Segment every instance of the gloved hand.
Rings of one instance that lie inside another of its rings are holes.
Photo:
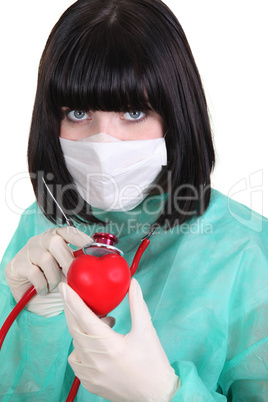
[[[68,242],[78,247],[82,247],[92,242],[91,238],[74,227],[63,227],[61,228],[52,228],[41,234],[31,238],[27,243],[7,265],[5,269],[6,280],[16,301],[18,301],[33,284],[38,294],[25,306],[27,310],[46,317],[50,317],[59,314],[63,311],[63,305],[61,296],[58,291],[57,286],[61,280],[66,280],[65,276],[71,263],[74,258]]]
[[[137,280],[132,279],[129,291],[129,302],[132,321],[132,330],[126,335],[118,334],[92,312],[72,289],[64,283],[59,284],[59,289],[63,296],[65,313],[70,334],[73,338],[74,350],[68,360],[76,376],[80,379],[83,386],[92,393],[100,396],[112,402],[126,401],[131,402],[164,402],[171,401],[180,385],[180,380],[173,370],[161,345],[155,329],[152,324],[150,315]]]

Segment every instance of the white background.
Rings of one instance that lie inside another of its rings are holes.
[[[176,14],[186,33],[202,78],[209,105],[217,155],[217,164],[212,179],[213,186],[268,217],[268,168],[267,155],[268,135],[267,122],[268,70],[267,49],[268,43],[267,0],[167,0],[166,2]],[[38,65],[41,54],[50,31],[62,13],[74,1],[68,0],[49,0],[43,1],[27,0],[2,1],[0,21],[1,59],[0,71],[1,107],[0,185],[1,191],[0,202],[1,232],[0,253],[1,257],[17,225],[20,214],[35,199],[27,176],[27,163],[26,159],[27,141],[35,92]],[[13,188],[14,177],[20,177],[20,181]]]

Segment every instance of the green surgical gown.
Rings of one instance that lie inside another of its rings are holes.
[[[180,378],[182,385],[174,397],[174,401],[204,402],[215,401],[268,401],[268,220],[213,189],[209,208],[201,217],[193,219],[188,223],[165,230],[159,228],[151,238],[151,242],[142,258],[135,276],[140,284],[159,338],[171,364]],[[13,325],[4,342],[0,355],[0,401],[20,402],[54,402],[65,401],[75,376],[66,360],[72,349],[72,340],[68,332],[64,313],[50,318],[45,318],[24,310]],[[141,238],[148,232],[150,224],[156,220],[166,196],[151,196],[130,212],[106,212],[94,209],[94,214],[107,223],[105,230],[120,237],[119,246],[130,265]],[[53,226],[43,216],[37,206],[35,203],[23,213],[18,227],[3,258],[0,273],[0,309],[1,325],[15,304],[5,279],[4,270],[6,265],[31,237],[43,232]],[[112,313],[116,320],[115,331],[124,334],[130,330],[131,326],[127,296]],[[105,399],[91,394],[80,385],[76,400],[81,402],[100,401]],[[76,226],[91,236],[95,231],[104,231],[101,225]]]

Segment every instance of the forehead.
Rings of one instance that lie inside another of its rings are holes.
[[[115,111],[157,109],[157,104],[161,96],[161,92],[159,76],[159,69],[155,68],[156,57],[148,57],[146,46],[151,48],[150,40],[141,45],[141,40],[128,31],[128,35],[124,35],[121,28],[115,27],[114,31],[104,29],[100,26],[88,34],[82,36],[73,44],[74,39],[69,39],[69,43],[65,43],[63,48],[57,48],[57,53],[49,67],[49,72],[47,76],[49,80],[49,95],[53,102],[53,106],[59,107],[67,106],[73,109]]]

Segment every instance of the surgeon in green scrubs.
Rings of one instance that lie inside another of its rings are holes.
[[[33,284],[38,293],[27,305],[9,331],[0,353],[0,401],[66,401],[75,375],[82,381],[75,399],[80,402],[89,401],[137,402],[168,401],[268,401],[268,220],[211,188],[210,176],[215,160],[207,107],[200,77],[182,27],[167,6],[159,0],[78,0],[62,16],[51,32],[41,59],[28,150],[29,170],[37,201],[23,213],[18,227],[2,260],[0,274],[0,308],[1,326],[15,304]],[[130,266],[140,241],[153,227],[155,231],[130,286],[128,295],[110,315],[116,320],[100,320],[65,282],[68,269],[74,258],[72,250],[91,242],[94,233],[100,231],[119,236],[119,246]],[[68,227],[43,185],[42,177],[76,227]]]

